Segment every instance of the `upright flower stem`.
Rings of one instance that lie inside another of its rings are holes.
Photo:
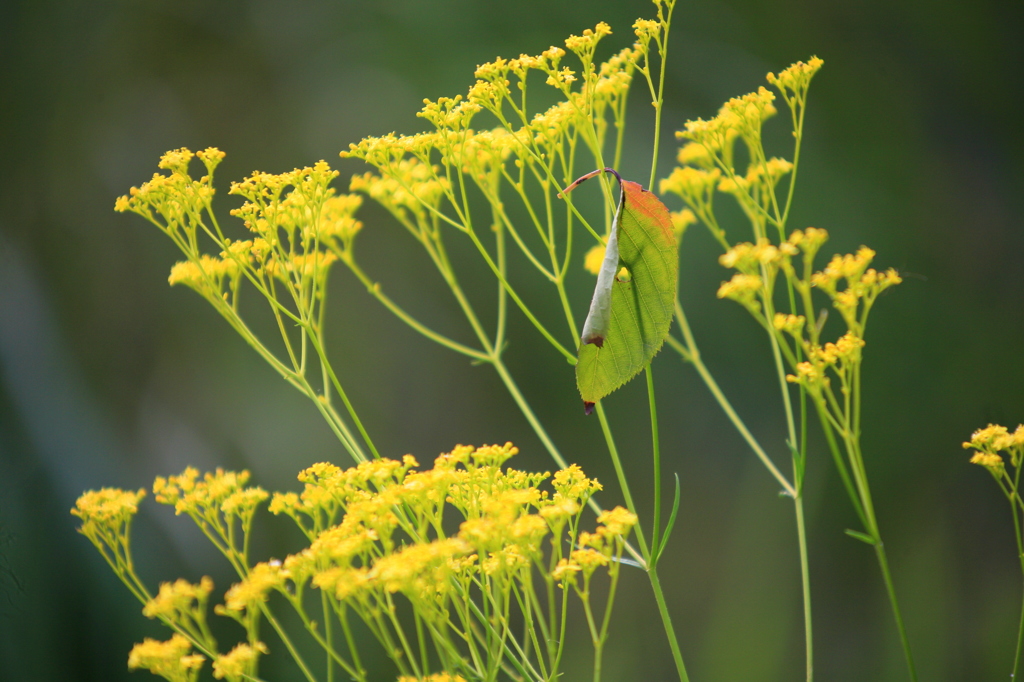
[[[894,584],[891,575],[883,543],[879,537],[875,549],[886,589],[891,605],[901,641],[910,678],[913,682],[917,682],[917,674],[900,608],[896,597]]]
[[[654,481],[654,505],[652,531],[652,555],[651,564],[656,564],[663,542],[660,535],[661,487],[661,467],[659,433],[653,379],[650,362],[645,369],[647,383],[651,422]]]
[[[802,491],[794,500],[797,522],[802,582],[805,631],[805,648],[807,680],[810,682],[813,678],[813,638],[810,585],[808,555],[803,500]]]
[[[680,682],[689,682],[688,676],[668,607],[657,572],[657,565],[648,546],[641,527],[638,523],[634,529],[639,547],[644,559],[644,566],[649,578],[664,628],[677,670]],[[636,510],[621,461],[602,403],[600,401],[595,404],[595,410],[599,418],[606,443],[628,509],[636,515]]]
[[[676,300],[676,316],[686,344],[681,344],[670,336],[670,344],[688,361],[693,365],[727,416],[747,443],[788,495],[794,500],[800,558],[805,637],[806,680],[813,681],[813,637],[807,537],[802,488],[788,481],[768,457],[734,409],[703,362],[681,304]],[[780,385],[785,399],[787,423],[793,455],[794,473],[797,481],[803,481],[802,462],[797,456],[796,431],[785,382],[785,375],[778,352],[778,345],[773,343],[774,356],[777,371],[781,376]]]

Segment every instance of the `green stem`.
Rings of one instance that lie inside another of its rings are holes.
[[[803,496],[802,491],[794,500],[796,514],[801,570],[801,576],[803,595],[805,634],[806,672],[808,682],[813,680],[813,653],[812,616],[810,586],[807,538],[803,502]]]
[[[893,612],[904,652],[910,678],[913,682],[917,682],[917,674],[903,620],[896,596],[883,543],[879,537],[875,546],[876,552],[886,588]]]
[[[660,535],[661,487],[661,468],[659,435],[656,404],[652,373],[649,361],[645,370],[647,384],[651,423],[653,461],[654,471],[654,504],[652,534],[652,555],[649,563],[656,564],[661,551],[662,542]]]
[[[606,443],[627,508],[632,513],[636,515],[637,511],[630,491],[625,473],[602,403],[598,400],[595,404],[595,409],[598,416]],[[634,527],[634,532],[637,538],[644,568],[649,568],[650,554],[641,526],[639,524]]]
[[[670,646],[680,682],[690,682],[685,666],[674,628],[658,575],[656,566],[650,566],[647,571],[661,618]]]
[[[266,604],[261,604],[260,608],[263,614],[285,645],[290,654],[304,675],[308,682],[316,682],[316,679],[305,663],[303,659],[280,624],[270,611]]]
[[[796,498],[796,489],[777,468],[747,428],[745,424],[735,411],[711,374],[704,364],[682,307],[677,298],[675,305],[676,318],[684,336],[685,348],[671,342],[676,340],[669,336],[669,343],[679,351],[686,360],[690,361],[728,418],[758,458],[789,496]]]
[[[675,3],[674,0],[666,4],[668,8],[668,14],[662,23],[663,29],[658,41],[659,51],[659,81],[656,99],[654,103],[656,112],[652,160],[650,179],[648,187],[653,191],[657,171],[657,167],[660,144],[660,134],[663,103],[663,98],[667,59],[669,30]]]
[[[454,341],[428,328],[410,315],[383,293],[379,284],[372,281],[369,277],[355,262],[349,254],[341,255],[341,259],[352,272],[375,298],[397,317],[413,329],[429,339],[447,348],[480,361],[486,361],[488,357],[485,353]]]
[[[681,682],[688,682],[688,678],[669,610],[665,601],[657,571],[656,562],[652,563],[652,556],[648,548],[641,526],[638,524],[634,529],[643,559],[643,566],[648,574],[659,610],[659,614],[669,643]],[[598,401],[595,405],[595,410],[599,418],[609,451],[627,507],[632,513],[636,514],[636,508],[633,501],[621,462],[602,403]]]
[[[1013,669],[1011,675],[1011,680],[1016,680],[1016,677],[1019,666],[1022,648],[1024,645],[1024,601],[1022,601],[1022,607],[1015,655]],[[1022,555],[1022,560],[1024,560],[1024,555]]]
[[[568,464],[555,445],[538,419],[519,389],[504,363],[499,356],[490,361],[499,375],[506,388],[515,401],[517,405],[552,458],[561,469],[568,468]],[[594,512],[600,513],[597,507]]]
[[[1024,538],[1021,533],[1021,526],[1017,508],[1019,500],[1018,487],[1021,470],[1018,465],[1012,480],[1003,469],[1003,474],[1009,484],[1006,488],[998,477],[994,476],[1006,495],[1011,507],[1011,512],[1014,523],[1015,540],[1018,548],[1018,558],[1021,565],[1022,573],[1024,575]],[[1024,648],[1024,601],[1022,601],[1021,614],[1011,679],[1015,680],[1019,666],[1022,648]]]

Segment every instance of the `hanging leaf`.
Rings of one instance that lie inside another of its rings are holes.
[[[678,276],[677,244],[668,210],[656,196],[637,183],[622,179],[614,169],[606,168],[583,175],[563,191],[567,193],[584,181],[603,172],[613,173],[619,181],[620,197],[587,319],[584,324],[576,368],[577,384],[588,415],[597,402],[636,376],[660,349],[668,333],[672,317]]]

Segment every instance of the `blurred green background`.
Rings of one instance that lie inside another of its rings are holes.
[[[82,490],[104,486],[149,487],[154,475],[180,472],[184,466],[251,468],[255,482],[269,489],[296,489],[295,472],[316,461],[348,461],[315,410],[274,375],[193,292],[165,284],[174,246],[139,217],[113,213],[114,198],[149,178],[167,148],[218,146],[229,154],[219,172],[222,210],[234,205],[226,184],[256,169],[278,172],[326,159],[347,177],[363,168],[336,153],[365,135],[422,130],[420,100],[466,92],[475,66],[500,54],[536,53],[602,20],[613,25],[602,56],[629,43],[633,19],[653,14],[651,3],[448,0],[425,2],[6,0],[0,11],[0,680],[127,680],[126,653],[143,636],[163,636],[75,528],[68,510]],[[820,2],[808,0],[680,0],[671,42],[662,175],[672,166],[675,128],[762,84],[765,74],[817,53],[826,64],[813,83],[793,227],[818,226],[832,232],[827,254],[872,245],[880,267],[898,267],[906,281],[877,304],[868,335],[864,443],[875,499],[922,681],[1005,679],[1011,666],[1022,585],[1006,503],[984,470],[970,466],[959,443],[989,421],[1013,426],[1024,419],[1024,131],[1024,4],[992,0]],[[661,571],[694,682],[797,680],[803,676],[801,608],[793,510],[711,400],[695,373],[668,350],[655,360],[667,466],[683,484],[680,518]],[[457,443],[517,442],[519,467],[551,469],[550,460],[494,374],[419,337],[382,310],[340,266],[332,279],[329,334],[341,377],[383,454],[414,453],[425,463]],[[872,551],[842,533],[857,523],[827,454],[815,443],[808,485],[817,671],[819,680],[904,680],[907,676]],[[691,227],[682,249],[681,293],[708,363],[748,423],[779,463],[786,464],[781,412],[765,340],[741,307],[713,296],[725,274],[709,235]],[[568,367],[515,312],[507,361],[566,456],[606,483],[605,504],[620,499],[595,419],[583,417]],[[459,340],[470,338],[455,304],[416,246],[379,210],[368,209],[358,247],[365,267],[405,307]],[[645,579],[638,571],[626,574],[607,656],[607,680],[671,680],[674,672]],[[232,577],[188,524],[148,499],[136,527],[140,570],[149,582],[210,574],[222,590]],[[639,499],[650,498],[649,437],[642,381],[606,400]],[[644,180],[652,125],[649,103],[635,97],[624,173]],[[280,556],[295,546],[282,527],[268,520],[257,557]],[[546,314],[557,316],[552,290],[522,277],[524,293]],[[279,646],[263,670],[267,679],[296,679]],[[581,322],[592,282],[581,270],[571,284]],[[580,647],[565,679],[589,679],[586,647]],[[782,117],[768,124],[778,143],[787,142]],[[227,624],[223,641],[242,635]]]

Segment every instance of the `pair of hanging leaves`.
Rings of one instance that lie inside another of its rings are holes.
[[[567,193],[584,181],[603,172],[612,173],[619,180],[620,196],[587,319],[584,324],[576,368],[577,385],[588,415],[594,404],[639,374],[661,348],[668,333],[673,314],[678,275],[677,242],[668,210],[656,196],[637,183],[622,179],[614,169],[606,168],[583,175],[563,191]],[[628,276],[619,277],[623,267]]]

